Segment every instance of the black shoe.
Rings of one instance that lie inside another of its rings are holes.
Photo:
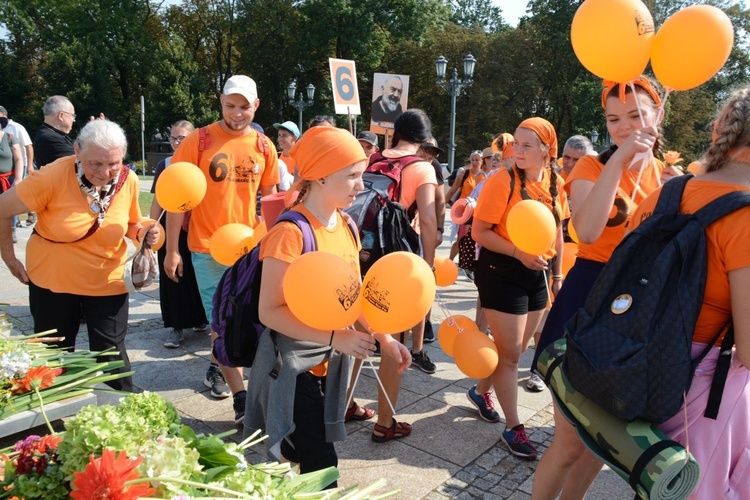
[[[411,351],[412,361],[412,366],[415,366],[421,370],[426,373],[431,374],[435,373],[436,369],[436,365],[431,361],[424,349],[422,349],[419,353],[415,353]]]
[[[239,392],[233,396],[233,407],[235,414],[234,421],[236,425],[241,425],[244,421],[246,402],[246,391],[241,391],[243,392]]]
[[[428,319],[425,323],[424,333],[423,340],[424,343],[431,343],[436,340],[436,336],[432,326],[432,322]]]

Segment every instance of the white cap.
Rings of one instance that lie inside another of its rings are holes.
[[[257,87],[254,80],[244,75],[234,75],[226,81],[223,91],[223,95],[237,94],[241,95],[247,99],[252,105],[257,98]]]

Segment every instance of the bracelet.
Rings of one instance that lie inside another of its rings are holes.
[[[331,347],[334,338],[335,330],[332,330],[330,340],[328,346]]]
[[[553,281],[560,281],[564,279],[564,275],[562,274],[558,274],[554,275],[554,273],[551,277]]]
[[[437,231],[440,233],[444,233],[444,227],[439,227],[438,226]]]

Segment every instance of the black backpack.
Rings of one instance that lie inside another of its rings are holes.
[[[345,210],[353,219],[358,228],[362,247],[360,254],[361,273],[364,275],[374,262],[384,255],[398,251],[406,251],[421,255],[421,248],[419,236],[410,224],[416,213],[416,202],[406,209],[399,203],[401,196],[401,178],[403,169],[414,162],[425,161],[421,157],[412,155],[396,158],[387,158],[375,152],[370,158],[370,162],[363,176],[364,190],[359,193],[351,207]]]
[[[750,204],[750,193],[740,191],[727,194],[709,203],[694,214],[679,214],[679,204],[686,184],[692,175],[688,174],[669,181],[664,186],[653,213],[621,242],[595,282],[585,304],[564,327],[568,345],[562,368],[574,388],[611,413],[627,420],[638,418],[657,423],[664,422],[678,412],[683,403],[683,395],[690,387],[695,368],[726,329],[721,330],[697,359],[690,358],[695,324],[703,302],[707,269],[705,228],[726,215]],[[722,358],[717,366],[706,416],[715,419],[731,357],[733,330],[729,328],[722,345]]]

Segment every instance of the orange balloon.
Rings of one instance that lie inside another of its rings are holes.
[[[571,27],[571,41],[576,56],[586,69],[604,79],[619,82],[627,82],[640,76],[649,61],[655,31],[653,19],[647,7],[639,0],[586,0],[580,6],[574,16]]]
[[[255,227],[253,235],[253,240],[252,247],[256,246],[267,232],[267,226],[265,221],[261,222]]]
[[[453,356],[454,350],[454,343],[457,336],[464,331],[471,330],[478,330],[478,327],[474,321],[463,315],[454,315],[445,319],[440,325],[438,329],[438,341],[443,351],[450,356]]]
[[[491,375],[495,370],[499,361],[498,352],[494,343],[488,336],[477,330],[467,330],[458,335],[454,343],[454,356],[456,364],[460,371],[470,378],[477,379],[482,379]]]
[[[357,271],[339,256],[323,251],[307,252],[295,259],[286,270],[282,285],[284,298],[290,310],[300,321],[313,328],[321,330],[329,330],[345,328],[354,324],[362,311],[361,284],[360,277]]]
[[[651,55],[651,64],[655,75],[663,86],[676,90],[686,90],[699,86],[714,76],[726,62],[732,49],[734,40],[734,30],[730,19],[721,9],[710,5],[694,5],[680,10],[667,19],[656,34]]]
[[[454,284],[458,277],[459,271],[455,262],[445,257],[435,257],[434,261],[435,273],[435,277],[437,286],[445,287]]]
[[[550,249],[555,240],[557,230],[553,214],[547,206],[537,200],[523,200],[512,207],[508,213],[506,227],[512,243],[522,251],[534,255],[542,255]]]
[[[568,235],[575,243],[579,243],[579,238],[576,231],[575,230],[574,225],[573,227],[572,216],[569,220],[567,228],[568,230]]]
[[[409,252],[393,252],[382,257],[368,270],[363,281],[363,312],[372,330],[379,333],[392,334],[403,332],[418,324],[425,316],[431,307],[435,298],[436,286],[435,278],[430,267],[421,257]]]
[[[204,198],[207,187],[206,177],[198,167],[186,162],[177,162],[168,166],[160,175],[156,185],[155,196],[160,206],[170,212],[187,212],[196,207]]]
[[[690,163],[687,167],[687,171],[693,174],[694,175],[698,175],[703,172],[702,171],[702,166],[701,162],[697,161],[695,161]]]
[[[562,263],[562,274],[567,275],[570,270],[573,266],[577,257],[578,249],[578,244],[570,242],[565,242],[564,247]]]
[[[237,223],[231,223],[220,227],[214,232],[209,241],[209,251],[213,259],[220,264],[227,266],[232,266],[239,258],[248,253],[253,247],[252,243],[253,239],[253,229],[246,225]]]
[[[164,227],[158,222],[153,219],[147,218],[143,218],[141,222],[144,227],[153,227],[153,225],[157,225],[160,231],[160,235],[159,239],[156,244],[151,246],[151,250],[157,251],[164,245],[166,236]]]

